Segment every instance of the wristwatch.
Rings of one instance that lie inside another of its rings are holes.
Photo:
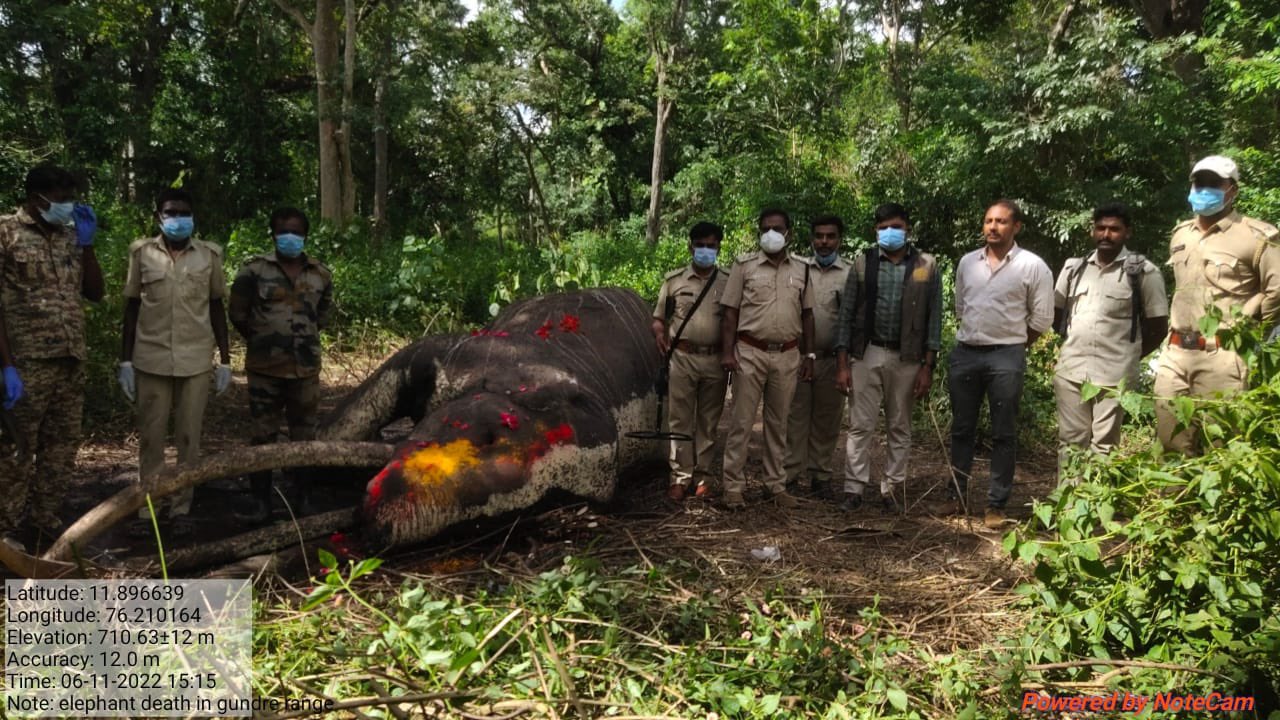
[[[817,357],[817,353],[811,352],[805,355],[806,360],[807,359],[814,360],[816,361]]]

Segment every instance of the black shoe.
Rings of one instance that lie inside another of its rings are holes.
[[[840,504],[839,508],[842,512],[849,513],[857,512],[863,505],[863,495],[855,493],[845,493],[844,499]]]
[[[235,514],[238,519],[243,522],[255,525],[260,525],[265,524],[271,520],[271,507],[270,503],[261,498],[254,497],[250,499],[250,506],[243,510],[237,510]]]

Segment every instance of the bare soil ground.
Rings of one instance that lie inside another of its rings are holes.
[[[536,508],[516,518],[459,529],[427,545],[381,553],[390,576],[429,578],[435,582],[467,581],[496,567],[505,573],[532,573],[558,566],[566,555],[588,553],[614,565],[642,565],[681,557],[721,576],[727,592],[757,595],[777,587],[824,594],[832,618],[856,626],[860,609],[878,601],[889,630],[942,651],[989,641],[1017,622],[1011,590],[1023,572],[1000,549],[1002,533],[983,528],[980,517],[940,518],[930,512],[949,476],[947,456],[936,428],[917,433],[903,515],[885,517],[876,506],[851,515],[840,512],[833,500],[805,495],[796,510],[782,512],[763,499],[763,488],[756,484],[747,492],[758,500],[742,512],[727,512],[712,502],[691,498],[678,505],[665,499],[665,481],[660,472],[625,485],[608,509],[577,502]],[[128,483],[128,473],[136,467],[137,439],[128,416],[122,414],[118,420],[93,430],[83,444],[62,515],[67,523]],[[160,525],[167,547],[204,542],[251,529],[234,515],[244,496],[244,480],[226,479],[198,488],[192,526],[179,533],[164,519]],[[205,455],[244,445],[248,401],[242,376],[229,392],[209,402],[203,444]],[[323,379],[325,411],[378,366],[381,354],[331,354]],[[1052,456],[1021,457],[1010,514],[1020,519],[1029,515],[1028,500],[1048,494],[1056,481]],[[110,565],[127,556],[155,554],[154,542],[144,524],[123,523],[95,542],[96,559]],[[316,570],[315,545],[284,554],[290,561],[277,566],[285,579],[302,584]],[[351,477],[350,482],[321,493],[320,510],[358,502],[366,477]],[[749,477],[759,477],[759,426],[753,435]],[[974,482],[969,494],[974,508],[984,507],[986,479]],[[749,551],[767,546],[778,547],[781,560],[760,562]],[[39,552],[52,539],[28,535],[27,546]],[[359,547],[358,530],[343,544],[357,553],[378,551]],[[873,473],[883,466],[883,442],[874,449]],[[388,440],[409,430],[407,421],[387,429]],[[987,465],[981,454],[974,473],[984,479]],[[276,520],[289,517],[281,504]],[[843,457],[843,434],[836,455]]]

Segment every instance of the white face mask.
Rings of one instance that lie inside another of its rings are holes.
[[[786,241],[785,236],[775,230],[770,229],[760,235],[759,244],[760,248],[766,253],[770,254],[777,253],[785,247]]]

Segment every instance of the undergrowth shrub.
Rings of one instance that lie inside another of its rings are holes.
[[[1205,449],[1200,457],[1160,456],[1156,450],[1100,458],[1081,453],[1072,456],[1064,476],[1083,478],[1078,485],[1065,485],[1036,507],[1031,527],[1005,536],[1005,549],[1034,567],[1034,580],[1020,587],[1035,615],[1022,640],[1029,662],[1057,662],[1083,658],[1136,659],[1198,668],[1201,672],[1149,668],[1132,673],[1123,680],[1129,691],[1177,689],[1184,692],[1239,691],[1274,698],[1280,690],[1280,475],[1280,346],[1263,344],[1258,331],[1242,323],[1222,333],[1228,346],[1239,350],[1250,365],[1254,387],[1227,399],[1179,398],[1174,406],[1181,425],[1196,427]],[[1133,392],[1121,398],[1128,408],[1141,410],[1146,402]],[[1072,680],[1094,673],[1091,667],[1061,671]],[[1212,316],[1204,329],[1211,334],[1218,327]]]
[[[875,606],[863,609],[855,624],[829,622],[821,593],[795,595],[776,588],[746,596],[716,587],[719,577],[685,561],[610,569],[591,557],[567,557],[561,566],[532,577],[455,592],[412,580],[390,594],[359,588],[352,581],[375,570],[378,562],[368,560],[329,572],[311,595],[311,611],[284,623],[259,622],[254,630],[258,693],[274,697],[297,691],[282,679],[319,673],[331,679],[324,693],[339,698],[402,694],[409,683],[418,691],[453,694],[444,713],[498,714],[522,707],[534,717],[574,714],[575,698],[588,700],[591,715],[751,718],[976,718],[982,679],[979,667],[965,654],[936,656],[886,631]],[[375,717],[391,717],[383,710],[366,708]],[[337,566],[332,556],[321,553],[327,567]]]

